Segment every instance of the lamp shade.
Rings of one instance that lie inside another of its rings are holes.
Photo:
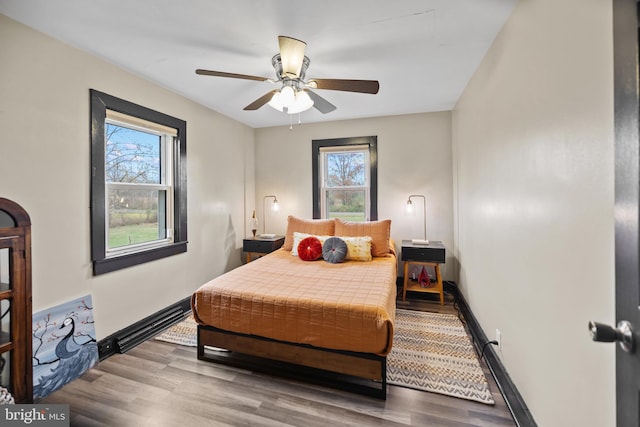
[[[408,215],[413,215],[415,214],[415,210],[412,201],[409,199],[408,199],[405,206],[405,213]]]
[[[268,103],[269,106],[281,112],[285,112],[289,114],[296,114],[310,109],[315,103],[304,90],[298,90],[297,92],[290,86],[285,86],[278,92],[276,92]]]
[[[283,112],[284,107],[281,98],[281,93],[279,92],[275,92],[268,104],[271,107],[281,112]]]
[[[294,89],[290,86],[285,86],[281,89],[280,94],[280,101],[282,104],[284,108],[290,108],[294,105],[295,101],[295,94]]]
[[[295,97],[295,101],[293,105],[289,109],[288,107],[287,113],[292,114],[299,113],[307,110],[311,108],[314,104],[313,100],[309,96],[305,91],[298,91]]]
[[[274,212],[278,212],[279,210],[279,204],[276,196],[274,195],[266,195],[268,196],[264,196],[263,201],[263,234],[265,233],[266,229],[266,223],[267,215],[266,202],[268,198],[274,198],[273,202],[271,206],[271,210]]]

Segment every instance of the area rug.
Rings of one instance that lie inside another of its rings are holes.
[[[460,320],[455,315],[423,312],[397,309],[396,317],[393,348],[387,359],[387,382],[391,384],[447,395],[492,405],[496,403],[489,390],[488,384],[477,358],[474,348]]]
[[[182,321],[170,327],[160,334],[155,337],[154,339],[185,346],[196,347],[197,345],[197,324],[191,314]]]
[[[489,390],[487,381],[481,368],[472,345],[461,322],[456,315],[422,312],[398,309],[396,313],[393,348],[387,359],[387,382],[390,384],[427,391],[488,404],[495,403]],[[197,343],[196,331],[198,326],[191,315],[183,321],[169,328],[154,339],[186,346],[196,347]]]

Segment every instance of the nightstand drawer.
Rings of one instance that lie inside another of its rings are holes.
[[[243,251],[245,252],[262,253],[266,254],[278,249],[283,245],[284,241],[284,237],[277,237],[273,239],[243,239]]]
[[[445,263],[446,259],[445,252],[445,247],[440,243],[434,242],[430,242],[429,245],[415,245],[410,243],[410,241],[403,241],[401,259],[404,261],[410,260],[417,261],[422,261],[438,263]]]

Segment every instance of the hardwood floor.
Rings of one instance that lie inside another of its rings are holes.
[[[389,385],[386,401],[279,377],[197,360],[195,348],[185,347],[152,340],[148,340],[125,354],[116,354],[103,361],[81,377],[39,402],[52,404],[61,403],[70,405],[72,426],[303,426],[461,426],[516,426],[486,366],[481,362],[496,404],[492,406],[442,395]],[[398,301],[398,307],[437,312],[456,313],[449,296],[444,307],[429,300],[409,299],[405,302]]]

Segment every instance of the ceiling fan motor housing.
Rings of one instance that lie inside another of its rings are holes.
[[[281,54],[275,54],[272,59],[272,65],[276,73],[276,77],[280,80],[289,79],[293,79],[304,80],[308,67],[310,63],[310,59],[306,56],[304,56],[300,72],[298,77],[288,75],[283,72],[283,67],[281,58]]]

